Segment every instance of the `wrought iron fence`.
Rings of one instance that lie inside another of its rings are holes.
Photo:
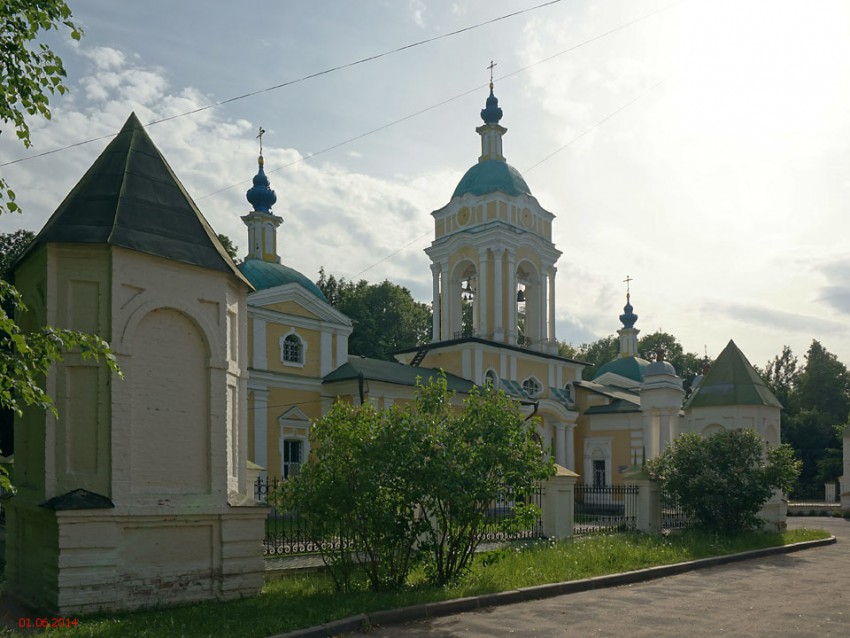
[[[543,487],[539,482],[532,490],[531,495],[523,500],[518,498],[507,488],[500,498],[491,503],[488,513],[486,526],[481,536],[481,540],[488,541],[501,541],[538,538],[542,537],[542,520],[540,516],[529,526],[516,525],[510,524],[515,518],[517,505],[522,504],[535,505],[542,513],[542,503]]]
[[[661,525],[662,529],[683,529],[690,526],[690,521],[688,517],[681,508],[680,504],[676,496],[668,492],[662,488],[660,497],[661,507]]]
[[[305,519],[296,512],[282,512],[275,506],[275,497],[282,480],[277,478],[259,477],[255,483],[254,490],[256,500],[270,505],[265,527],[264,550],[265,555],[287,555],[320,553],[322,549],[339,549],[342,542],[337,534],[330,534],[320,538],[313,532]],[[519,539],[537,538],[542,536],[542,522],[539,517],[529,526],[513,525],[509,524],[515,517],[517,506],[523,502],[509,491],[505,491],[498,500],[493,501],[488,510],[487,522],[480,539],[484,541],[503,541]],[[542,485],[538,484],[533,490],[529,499],[525,503],[535,504],[540,509],[542,502]]]
[[[575,488],[575,501],[573,530],[576,535],[609,532],[631,531],[636,529],[636,519],[638,488],[636,485],[616,485],[586,484],[578,483]]]
[[[267,555],[286,555],[319,553],[321,549],[321,542],[334,543],[336,539],[318,539],[311,531],[305,519],[300,516],[298,512],[281,512],[275,505],[275,497],[282,480],[277,478],[259,477],[254,484],[256,500],[266,503],[270,506],[265,525],[264,552]]]

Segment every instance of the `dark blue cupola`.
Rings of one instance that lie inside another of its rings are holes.
[[[627,302],[624,308],[624,313],[620,315],[619,319],[622,323],[624,328],[633,328],[639,316],[633,312],[633,307],[630,303],[630,296],[631,295],[627,294]]]
[[[498,124],[503,114],[502,110],[498,105],[498,98],[496,98],[493,92],[493,85],[491,82],[490,87],[490,93],[487,99],[485,108],[481,110],[480,116],[486,124]]]
[[[277,200],[275,192],[270,187],[270,182],[264,172],[264,160],[261,154],[258,159],[259,170],[253,179],[253,185],[246,193],[246,198],[253,207],[254,211],[269,213],[271,212],[271,208]]]

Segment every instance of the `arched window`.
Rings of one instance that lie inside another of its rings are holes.
[[[542,384],[534,377],[532,376],[525,379],[522,383],[522,387],[526,394],[531,397],[538,395],[542,390]]]
[[[484,377],[484,385],[486,386],[490,385],[494,389],[498,389],[499,385],[498,377],[495,371],[491,368],[486,371]]]
[[[282,340],[281,351],[281,358],[284,363],[294,363],[298,364],[303,363],[303,343],[299,337],[293,333],[288,335]]]

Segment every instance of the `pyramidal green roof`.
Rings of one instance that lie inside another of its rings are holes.
[[[33,243],[97,243],[114,245],[206,268],[233,273],[242,281],[250,285],[226,254],[217,237],[162,155],[153,143],[136,115],[132,113],[118,134],[96,160],[49,219]]]
[[[734,342],[731,340],[705,375],[698,387],[685,404],[686,408],[739,405],[764,405],[782,408],[782,406]]]

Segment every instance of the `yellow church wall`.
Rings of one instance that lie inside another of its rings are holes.
[[[285,314],[297,316],[312,319],[319,319],[319,317],[305,308],[300,303],[293,301],[286,301],[264,306],[263,307],[267,309]]]
[[[446,225],[444,220],[440,219],[435,220],[435,238],[438,238],[445,234],[445,227]]]
[[[268,323],[266,329],[266,353],[267,363],[269,371],[283,372],[300,376],[316,378],[320,376],[321,348],[321,337],[319,331],[299,327],[293,329],[293,327],[279,324]],[[281,339],[291,333],[296,334],[302,341],[306,349],[303,365],[289,365],[282,362]]]
[[[498,213],[497,208],[497,204],[495,201],[487,202],[486,215],[486,221],[496,220]]]
[[[301,438],[309,435],[309,426],[317,419],[321,417],[321,391],[301,390],[285,388],[269,388],[266,424],[267,439],[266,444],[267,456],[266,469],[268,476],[280,476],[282,471],[281,444],[282,438]],[[297,408],[306,416],[307,420],[281,424],[280,419],[286,415],[293,408]]]
[[[540,274],[541,266],[541,261],[537,252],[532,247],[520,247],[516,252],[516,263],[518,264],[522,261],[527,261],[532,263]]]

